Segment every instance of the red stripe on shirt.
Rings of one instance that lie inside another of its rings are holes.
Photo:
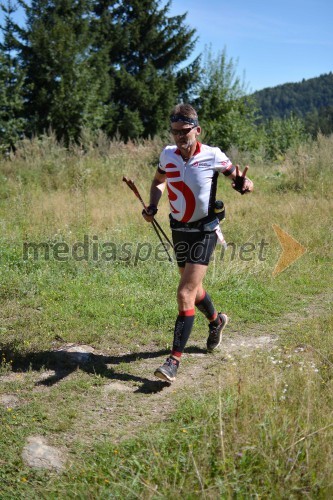
[[[177,172],[166,172],[167,178],[172,178],[179,177],[180,175],[179,171],[175,171]]]

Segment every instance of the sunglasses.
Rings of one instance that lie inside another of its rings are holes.
[[[189,128],[183,129],[179,129],[181,130],[170,128],[170,130],[171,134],[175,136],[185,136],[191,132],[194,128],[197,128],[197,125],[195,125]]]

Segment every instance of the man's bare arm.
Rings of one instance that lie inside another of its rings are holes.
[[[153,205],[157,207],[166,185],[166,173],[162,174],[157,171],[152,182],[150,192],[150,205]]]
[[[141,213],[147,222],[152,222],[154,216],[157,210],[157,207],[166,185],[166,173],[162,174],[157,171],[153,179],[150,190],[150,198],[149,207]]]

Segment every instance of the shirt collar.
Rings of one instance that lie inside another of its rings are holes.
[[[198,141],[197,140],[196,148],[193,154],[193,156],[194,156],[200,153],[201,152],[201,148],[202,144]],[[178,147],[175,151],[175,154],[180,155],[181,155],[181,153]]]

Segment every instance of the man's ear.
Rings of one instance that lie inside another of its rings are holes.
[[[200,135],[201,131],[201,127],[199,126],[197,126],[196,134],[197,136]]]

